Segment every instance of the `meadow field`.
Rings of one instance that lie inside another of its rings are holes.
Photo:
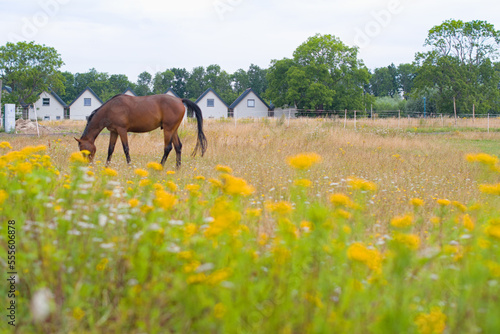
[[[204,127],[209,147],[204,157],[190,155],[196,140],[196,124],[186,120],[179,132],[183,147],[183,166],[176,171],[174,150],[163,168],[159,164],[163,150],[163,136],[159,130],[143,134],[128,134],[132,164],[127,166],[121,145],[117,144],[111,165],[105,166],[109,136],[105,131],[96,140],[97,153],[92,165],[86,162],[72,136],[78,138],[86,123],[73,121],[43,123],[47,128],[56,127],[58,134],[38,136],[0,134],[0,214],[2,225],[0,236],[2,272],[17,272],[14,297],[8,293],[8,273],[2,277],[2,331],[20,333],[500,333],[500,155],[500,133],[493,130],[441,128],[436,132],[418,128],[422,124],[366,120],[355,123],[321,119],[265,119],[234,121],[205,120]],[[9,324],[9,304],[15,300],[15,327]],[[15,244],[14,265],[7,260],[11,244]]]

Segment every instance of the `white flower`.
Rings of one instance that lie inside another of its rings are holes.
[[[52,310],[53,306],[53,300],[54,298],[52,292],[47,288],[42,288],[34,293],[31,302],[30,307],[33,319],[36,322],[42,322],[46,320],[50,314]]]

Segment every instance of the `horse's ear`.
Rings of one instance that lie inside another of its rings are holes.
[[[76,137],[73,138],[79,143],[81,143],[81,140],[76,138]]]

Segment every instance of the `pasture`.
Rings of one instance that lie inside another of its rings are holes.
[[[65,130],[58,135],[32,136],[0,134],[0,183],[2,267],[7,267],[7,221],[16,220],[16,329],[3,321],[0,326],[22,333],[466,333],[500,331],[500,212],[499,149],[500,133],[471,130],[424,133],[418,126],[368,120],[356,123],[318,119],[238,121],[205,120],[204,129],[209,146],[204,158],[189,156],[196,143],[196,123],[187,120],[178,130],[183,145],[182,168],[175,170],[175,152],[171,153],[163,169],[158,163],[163,153],[163,134],[159,130],[143,134],[129,134],[131,164],[127,166],[121,145],[117,145],[111,164],[105,168],[109,135],[104,132],[96,139],[97,153],[91,166],[84,161],[72,136],[79,137],[86,123],[72,121],[43,124]],[[9,304],[6,294],[1,306]]]

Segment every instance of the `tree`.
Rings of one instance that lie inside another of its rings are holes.
[[[295,105],[299,108],[330,109],[364,109],[365,102],[364,85],[368,83],[369,73],[362,61],[357,59],[358,48],[346,45],[335,36],[317,34],[299,46],[293,53],[293,59],[285,59],[277,61],[272,61],[267,77],[269,84],[269,88],[266,93],[267,97],[273,100],[277,106],[285,104]]]
[[[246,71],[242,69],[238,69],[237,71],[233,73],[231,77],[233,84],[233,88],[235,92],[239,94],[243,93],[246,89],[250,87],[250,85],[248,75]]]
[[[205,80],[205,70],[203,66],[195,67],[191,72],[188,80],[186,85],[187,95],[191,99],[195,100],[206,90],[205,85],[206,87]]]
[[[59,53],[54,48],[43,45],[39,45],[32,42],[19,42],[15,44],[10,42],[0,48],[0,77],[3,81],[3,85],[8,86],[12,89],[12,93],[5,96],[4,101],[20,104],[30,104],[35,102],[42,91],[48,91],[50,88],[57,92],[64,92],[64,80],[65,78],[59,70],[64,63]]]
[[[187,85],[187,83],[189,79],[189,72],[184,68],[173,68],[169,70],[174,73],[174,78],[172,84],[172,88],[175,92],[176,94],[182,98],[186,97]]]
[[[163,72],[157,72],[153,80],[153,90],[154,94],[160,94],[164,93],[167,89],[172,87],[175,75],[172,71],[168,70],[167,70]]]
[[[399,92],[402,94],[405,99],[409,99],[408,98],[413,87],[417,69],[413,64],[402,64],[398,65],[397,70],[397,75],[396,79]]]
[[[152,76],[149,72],[145,71],[138,75],[137,83],[135,91],[137,95],[141,96],[150,95],[151,93]]]
[[[416,54],[416,62],[419,66],[414,83],[416,89],[414,94],[421,94],[421,90],[437,88],[436,106],[440,112],[453,113],[453,99],[455,99],[458,113],[471,113],[474,104],[478,113],[485,113],[497,105],[500,98],[498,87],[500,78],[490,58],[496,56],[500,39],[500,31],[495,30],[492,25],[484,21],[477,21],[465,22],[458,20],[449,20],[430,29],[425,43],[433,49],[429,52]]]
[[[392,64],[389,66],[375,69],[373,74],[370,79],[370,83],[372,92],[375,96],[379,97],[384,96],[388,96],[393,97],[398,94],[397,70],[394,64]]]
[[[261,95],[267,90],[268,86],[267,77],[266,79],[267,70],[263,69],[256,65],[251,64],[247,72],[248,84],[248,88],[252,88],[257,94]]]

